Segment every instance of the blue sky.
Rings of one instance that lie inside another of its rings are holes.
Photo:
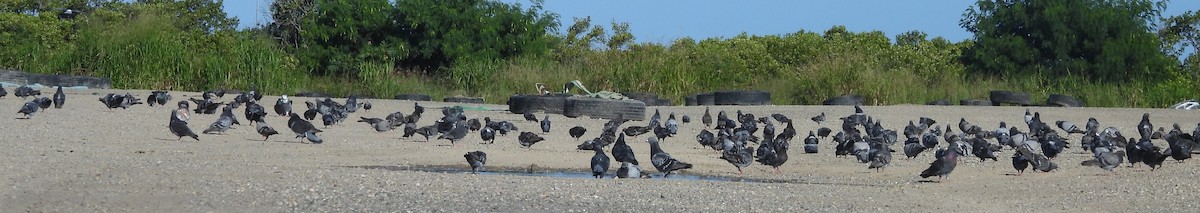
[[[919,30],[927,33],[930,37],[941,36],[952,41],[968,40],[972,35],[959,27],[958,22],[964,10],[973,5],[974,1],[961,0],[947,1],[877,1],[855,0],[833,1],[755,0],[748,1],[684,0],[656,0],[646,1],[624,0],[592,1],[580,0],[547,0],[544,5],[546,10],[559,14],[563,27],[573,24],[572,17],[590,16],[594,24],[603,24],[607,28],[610,21],[629,22],[636,41],[666,43],[684,36],[700,39],[715,37],[733,37],[743,32],[756,35],[784,34],[801,30],[822,32],[835,25],[842,25],[855,32],[879,30],[891,36],[912,30]],[[226,0],[225,5],[226,12],[239,18],[243,27],[269,22],[270,18],[266,10],[271,0]],[[1164,15],[1176,15],[1188,10],[1200,10],[1200,1],[1190,0],[1176,0],[1170,2]],[[507,2],[529,5],[529,0],[501,0]]]

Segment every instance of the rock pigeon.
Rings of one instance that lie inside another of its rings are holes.
[[[438,139],[445,139],[450,140],[452,146],[457,144],[457,142],[465,137],[468,131],[467,126],[460,124],[458,124],[451,130],[449,132],[438,137]]]
[[[256,130],[260,135],[264,136],[264,141],[268,140],[271,135],[275,135],[279,133],[276,130],[269,126],[264,123],[266,122],[259,122],[258,121]]]
[[[362,104],[363,109],[367,111],[370,111],[373,107],[371,102],[367,100],[364,100],[364,102]]]
[[[932,162],[928,168],[921,172],[919,176],[922,178],[927,178],[933,176],[938,176],[943,179],[948,178],[950,173],[954,170],[957,164],[957,157],[959,156],[959,152],[957,148],[951,147],[951,149],[940,149],[935,152],[936,159]]]
[[[611,152],[612,152],[613,158],[619,162],[626,162],[631,163],[635,165],[639,164],[632,149],[626,142],[624,135],[620,135],[617,139]]]
[[[669,154],[662,150],[657,139],[655,138],[648,138],[647,141],[651,146],[651,150],[650,154],[652,159],[652,163],[658,171],[664,173],[662,178],[666,178],[675,171],[686,169],[690,169],[694,165],[680,161],[674,158]]]
[[[250,123],[261,122],[265,122],[264,117],[268,115],[264,107],[258,104],[254,101],[246,102],[246,107],[244,113],[246,118]]]
[[[1141,120],[1138,125],[1137,127],[1141,138],[1150,138],[1151,135],[1153,130],[1153,126],[1149,119],[1149,113],[1144,113]]]
[[[0,97],[6,97],[8,95],[8,91],[1,86],[0,87]]]
[[[545,139],[532,132],[521,132],[519,136],[518,135],[518,140],[521,146],[525,148],[531,148],[532,145],[539,142],[543,141]]]
[[[47,97],[38,97],[32,101],[37,102],[40,109],[43,110],[47,109],[51,107],[53,103],[52,99]]]
[[[603,150],[603,146],[598,145],[594,145],[593,149],[595,153],[590,162],[590,167],[592,172],[592,176],[596,178],[603,178],[607,172],[609,168],[610,164],[610,159]]]
[[[989,143],[980,136],[976,136],[968,141],[971,145],[973,154],[980,159],[980,162],[983,162],[987,159],[991,159],[998,162],[997,156],[995,154],[1001,147]]]
[[[23,113],[26,119],[32,118],[30,117],[38,111],[38,109],[39,103],[35,100],[33,101],[27,102],[19,109],[18,113]]]
[[[910,159],[915,158],[922,152],[927,148],[919,142],[908,142],[907,140],[903,146],[903,151],[906,157]],[[909,138],[909,141],[914,141],[919,140],[916,138]]]
[[[868,169],[876,169],[877,172],[882,170],[885,167],[889,165],[892,158],[891,150],[883,143],[872,143],[871,148],[869,152],[870,158],[868,165]]]
[[[177,114],[181,112],[177,110],[172,112],[168,127],[171,132],[178,137],[176,141],[181,140],[181,138],[185,136],[190,137],[198,141],[198,135],[193,132],[187,125],[187,121],[181,120],[179,115]],[[186,109],[186,102],[181,101],[181,105]],[[186,112],[186,110],[183,111]]]
[[[1028,168],[1030,164],[1030,160],[1026,157],[1020,152],[1015,152],[1013,156],[1010,158],[1012,158],[1012,162],[1013,168],[1017,170],[1019,172],[1015,175],[1019,176],[1022,175],[1024,171]]]
[[[472,174],[480,172],[484,170],[484,167],[487,161],[487,156],[485,152],[479,151],[472,152],[468,152],[463,155],[471,169]]]
[[[627,162],[621,162],[620,168],[618,168],[616,176],[618,178],[648,178],[648,174],[643,172],[639,165]]]
[[[832,132],[832,130],[828,128],[824,127],[822,127],[817,129],[817,133],[816,135],[822,138],[827,138]]]
[[[574,138],[578,141],[580,137],[581,137],[586,133],[587,129],[583,127],[579,126],[576,126],[569,129],[569,135]]]
[[[490,127],[485,127],[480,131],[480,135],[481,139],[489,144],[493,144],[494,142],[495,136],[496,134],[495,130]]]
[[[728,149],[723,150],[721,158],[725,160],[736,167],[739,175],[743,175],[743,168],[750,166],[754,161],[754,159],[752,155],[754,150],[749,147],[741,147],[735,146]]]
[[[691,121],[690,117],[686,115],[683,115],[681,118],[681,122],[685,124],[690,123]]]
[[[222,113],[215,122],[214,122],[205,130],[201,132],[205,134],[210,134],[214,132],[221,134],[225,134],[225,133],[232,125],[234,123],[232,111],[232,107],[228,107],[223,108]]]
[[[177,105],[178,108],[173,111],[177,112],[173,114],[175,118],[185,122],[189,121],[190,117],[190,116],[188,112],[189,105],[187,101],[179,101]]]
[[[1085,131],[1081,129],[1072,122],[1068,121],[1056,121],[1055,124],[1061,129],[1067,132],[1068,136],[1073,133],[1078,134],[1084,133]]]
[[[774,141],[762,143],[756,153],[758,155],[756,161],[765,165],[771,166],[778,175],[781,171],[777,168],[787,162],[789,158],[788,154],[788,150],[790,146],[788,141],[777,138]]]
[[[170,94],[166,91],[153,91],[152,94],[153,99],[147,99],[148,102],[155,102],[159,105],[164,105],[171,100],[171,98]]]
[[[705,110],[704,114],[702,116],[701,120],[703,124],[707,127],[711,127],[712,125],[713,119],[711,115],[708,107],[706,107]]]
[[[647,126],[629,126],[622,130],[623,133],[628,136],[635,137],[649,132],[652,130],[651,127]]]
[[[820,125],[826,120],[826,116],[824,112],[823,112],[819,115],[815,116],[810,119],[815,122],[819,125]],[[857,109],[857,106],[856,107]]]
[[[320,130],[315,128],[309,121],[302,119],[298,114],[292,113],[288,121],[288,126],[297,136],[297,138],[305,138],[316,144],[323,142],[317,138],[316,137],[315,133],[323,132]],[[318,139],[314,141],[313,139]]]
[[[38,90],[34,90],[31,88],[27,86],[20,86],[14,90],[14,95],[18,97],[20,97],[24,99],[30,96],[34,96],[41,95],[41,92]]]
[[[819,152],[819,140],[815,134],[811,131],[810,130],[810,134],[804,140],[804,152],[810,154]]]
[[[532,112],[528,111],[522,114],[525,120],[530,122],[537,123],[538,121],[538,120]]]
[[[1088,160],[1081,162],[1081,165],[1086,166],[1096,166],[1101,168],[1110,172],[1115,172],[1113,169],[1118,166],[1122,163],[1122,157],[1126,153],[1122,150],[1114,152],[1110,150],[1106,147],[1098,147],[1093,150],[1093,159]]]
[[[426,126],[416,129],[415,132],[417,134],[422,135],[425,139],[426,142],[428,142],[430,137],[438,134],[436,125],[428,125],[430,126]]]
[[[1192,150],[1198,145],[1192,135],[1188,134],[1179,134],[1177,135],[1169,135],[1166,139],[1169,145],[1169,153],[1172,158],[1178,161],[1181,161],[1192,158]]]
[[[274,106],[274,110],[278,115],[282,116],[286,116],[291,113],[292,109],[292,103],[288,98],[286,95],[282,95],[277,101]]]
[[[551,122],[549,118],[549,117],[548,113],[540,122],[540,126],[543,133],[549,133],[551,129]]]
[[[56,92],[53,96],[54,107],[57,109],[63,108],[62,107],[65,102],[66,97],[63,91],[63,90],[62,86],[58,86],[56,90]]]
[[[473,131],[479,131],[481,128],[482,130],[483,124],[476,118],[472,118],[467,121],[467,124],[468,130]]]

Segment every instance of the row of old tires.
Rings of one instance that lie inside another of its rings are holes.
[[[445,97],[441,100],[444,102],[466,103],[475,104],[484,104],[485,100],[481,97]],[[431,96],[423,94],[398,94],[392,98],[398,100],[421,101],[431,101],[433,100]],[[293,95],[293,96],[298,97],[334,97],[329,94],[325,93],[313,92],[301,92]],[[378,97],[360,95],[359,98],[371,98],[373,99]]]
[[[707,93],[701,93],[692,95],[685,97],[685,106],[702,106],[725,105],[771,105],[771,95],[769,92],[756,90],[735,90],[731,91],[719,91]]]
[[[561,114],[569,118],[588,117],[598,119],[619,119],[639,121],[644,120],[646,111],[646,103],[641,101],[632,99],[624,100],[607,99],[586,97],[577,97],[565,94],[552,94],[548,95],[513,95],[508,100],[509,111],[516,114],[523,114],[527,112],[540,113]]]
[[[1029,94],[1009,91],[990,91],[988,99],[967,99],[959,100],[957,104],[967,106],[1000,106],[1004,105],[1027,106],[1035,106]],[[1073,97],[1061,94],[1050,94],[1043,106],[1068,107],[1083,107],[1085,103]],[[821,103],[825,105],[863,105],[863,97],[856,95],[845,95],[829,98]],[[946,99],[929,101],[925,105],[954,105],[954,102]]]

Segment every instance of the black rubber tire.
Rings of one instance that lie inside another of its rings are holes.
[[[771,105],[771,97],[769,92],[754,90],[736,90],[734,91],[719,91],[714,93],[715,100],[714,101],[716,105]]]
[[[443,102],[466,103],[477,104],[484,104],[485,100],[481,97],[446,97],[443,100]]]
[[[926,103],[926,105],[932,105],[945,106],[952,105],[952,104],[949,100],[945,99],[940,99],[932,101]]]
[[[990,91],[989,94],[989,100],[994,106],[998,106],[1002,104],[1010,104],[1023,106],[1027,106],[1032,105],[1031,99],[1029,95],[1025,93],[1021,93],[1008,91]]]
[[[687,96],[684,98],[685,106],[696,106],[697,104],[697,97],[694,95],[689,95],[691,96]]]
[[[620,116],[626,120],[640,121],[645,119],[646,109],[645,103],[637,100],[619,100],[584,97],[566,98],[563,115],[570,118],[575,118],[584,116],[599,119],[614,119]]]
[[[432,99],[429,95],[421,94],[397,94],[394,98],[398,100],[402,100],[421,101],[432,101]]]
[[[520,98],[510,98],[508,102],[510,112],[518,114],[522,114],[526,112],[538,112],[556,114],[563,114],[564,110],[564,106],[567,98],[572,96],[569,94],[551,94],[549,95],[520,95]],[[517,97],[518,95],[513,96]]]
[[[822,102],[823,105],[862,105],[863,101],[863,97],[856,95],[844,95],[830,98]]]
[[[6,82],[21,85],[25,85],[40,84],[49,87],[59,86],[70,87],[82,86],[91,89],[111,89],[111,80],[107,78],[101,78],[86,76],[76,76],[52,74],[42,74],[30,73],[13,70],[6,70],[0,69],[0,82]]]
[[[987,100],[971,99],[962,99],[964,100],[960,100],[960,105],[967,106],[992,106],[992,102]]]
[[[1046,106],[1070,107],[1082,107],[1084,106],[1083,102],[1073,97],[1065,95],[1059,94],[1050,94],[1046,102]]]
[[[669,102],[664,105],[660,100],[661,100],[657,94],[651,93],[623,93],[621,94],[631,99],[638,100],[644,102],[648,106],[664,106],[669,105]]]
[[[673,104],[671,100],[666,99],[662,98],[658,98],[656,101],[655,106],[673,106]]]
[[[715,94],[713,93],[699,93],[701,94],[697,94],[697,105],[700,106],[711,106],[716,105],[715,102]]]

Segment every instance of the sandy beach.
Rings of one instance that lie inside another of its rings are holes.
[[[366,99],[374,104],[373,110],[354,112],[346,122],[322,129],[323,144],[302,143],[287,129],[285,116],[269,115],[266,122],[282,133],[264,141],[244,117],[242,108],[233,111],[242,124],[222,135],[201,134],[198,142],[187,137],[180,141],[166,129],[175,102],[200,95],[189,92],[170,92],[175,98],[165,108],[138,104],[128,109],[108,109],[96,99],[107,93],[129,93],[144,99],[150,91],[98,90],[66,90],[69,99],[63,109],[48,108],[27,120],[15,112],[0,118],[0,134],[4,135],[0,173],[0,208],[16,212],[400,212],[622,212],[645,211],[688,212],[760,212],[771,211],[794,212],[1000,212],[1004,211],[1099,212],[1183,211],[1195,208],[1194,196],[1200,187],[1194,180],[1199,169],[1194,159],[1179,163],[1169,159],[1160,170],[1152,171],[1144,165],[1120,166],[1115,174],[1078,164],[1092,156],[1078,147],[1079,134],[1069,136],[1072,146],[1055,160],[1062,168],[1056,172],[1017,175],[1010,162],[1011,150],[999,151],[1000,160],[981,162],[975,157],[964,157],[948,180],[928,182],[916,175],[933,161],[932,151],[910,160],[898,152],[890,166],[879,173],[852,159],[834,157],[831,139],[822,139],[820,154],[802,154],[797,144],[781,174],[774,174],[770,167],[755,163],[742,176],[714,150],[697,144],[694,136],[705,127],[699,121],[705,107],[648,107],[647,117],[655,111],[691,116],[692,123],[683,124],[678,135],[662,142],[663,149],[679,160],[696,165],[682,174],[744,181],[661,179],[655,170],[651,179],[599,179],[501,174],[408,171],[409,167],[468,170],[462,154],[478,150],[489,154],[488,170],[500,171],[573,172],[586,170],[593,152],[574,150],[580,142],[568,136],[567,129],[578,125],[589,129],[584,138],[596,138],[605,120],[549,115],[554,125],[546,140],[527,149],[517,144],[517,133],[497,137],[496,144],[483,144],[476,131],[454,147],[446,140],[426,141],[423,137],[401,138],[402,130],[378,133],[365,123],[353,122],[360,117],[383,117],[392,112],[412,113],[413,101]],[[910,121],[925,115],[943,124],[957,124],[960,117],[987,129],[995,129],[1001,120],[1026,131],[1022,116],[1026,109],[1041,112],[1044,121],[1068,120],[1080,124],[1093,116],[1104,126],[1117,127],[1128,137],[1143,113],[1149,113],[1156,129],[1178,123],[1188,133],[1200,122],[1200,112],[1164,109],[993,107],[900,105],[863,107],[867,114],[883,121],[884,127],[899,130]],[[821,126],[807,119],[825,111],[832,121],[823,124],[836,130],[836,118],[851,114],[854,108],[843,106],[711,106],[711,112],[740,110],[762,116],[778,112],[794,119],[800,139]],[[522,131],[539,132],[537,125],[506,111],[503,105],[418,102],[429,109],[418,124],[430,125],[441,116],[440,107],[459,105],[470,107],[466,117],[513,121]],[[627,139],[641,161],[649,162],[649,134]],[[189,126],[198,133],[217,119],[217,115],[192,114]],[[0,109],[16,112],[26,100],[11,95],[0,99]],[[315,98],[292,97],[296,111],[304,111],[304,102]],[[269,113],[278,96],[266,96],[261,101]],[[645,121],[630,121],[624,125],[645,125]],[[221,101],[232,101],[234,95],[227,94]],[[54,89],[46,88],[43,93],[50,96]]]

